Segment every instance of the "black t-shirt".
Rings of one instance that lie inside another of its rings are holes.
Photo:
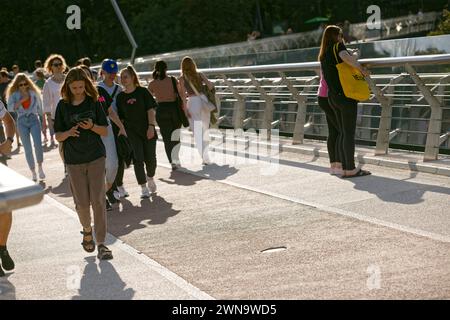
[[[108,115],[108,110],[111,105],[112,105],[113,101],[111,97],[108,93],[103,87],[99,86],[97,86],[97,88],[99,95],[99,101],[104,110],[105,114]]]
[[[147,111],[156,108],[157,104],[154,98],[146,88],[142,87],[138,87],[131,93],[121,92],[117,97],[116,102],[120,119],[123,121],[126,130],[144,138],[146,138],[149,122]]]
[[[64,159],[66,164],[72,165],[88,163],[106,156],[105,148],[100,136],[91,130],[86,130],[78,127],[80,133],[79,137],[70,137],[64,141]],[[92,98],[87,96],[85,100],[80,105],[76,106],[66,103],[61,99],[57,106],[54,123],[55,132],[64,132],[72,128],[81,115],[83,117],[87,116],[92,117],[93,123],[99,126],[108,126],[106,115],[99,101],[94,102]]]
[[[334,50],[335,43],[326,49],[323,60],[321,62],[322,71],[326,82],[328,86],[328,90],[334,94],[343,95],[343,91],[342,86],[339,79],[339,75],[336,66],[338,63],[342,63],[343,61],[339,56],[340,51],[347,51],[345,45],[341,42],[338,46],[337,51],[335,57]],[[338,61],[336,61],[336,56]]]

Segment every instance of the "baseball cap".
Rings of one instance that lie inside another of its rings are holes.
[[[111,59],[105,59],[102,63],[102,70],[106,71],[108,73],[118,73],[118,65],[116,61]]]

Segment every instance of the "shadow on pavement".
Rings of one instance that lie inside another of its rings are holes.
[[[2,277],[0,277],[0,300],[16,300],[16,290],[14,285],[7,279],[9,275],[7,274],[6,276]]]
[[[450,196],[450,188],[439,186],[435,186],[417,183],[408,181],[388,178],[371,175],[370,176],[348,179],[350,181],[354,184],[354,189],[369,192],[385,202],[391,202],[410,205],[424,202],[423,195],[427,192],[438,193]]]
[[[88,263],[85,268],[80,284],[78,296],[74,296],[71,300],[131,300],[134,296],[136,291],[131,288],[126,288],[127,284],[122,280],[112,264],[108,261],[100,261],[97,265],[96,261],[96,257],[90,257],[84,258]]]
[[[179,214],[182,210],[173,210],[173,204],[168,202],[163,198],[157,195],[153,195],[150,199],[142,200],[140,202],[140,206],[135,206],[129,201],[125,199],[121,199],[122,205],[122,211],[115,210],[115,211],[108,212],[108,232],[117,237],[126,235],[136,230],[145,228],[151,225],[157,225],[166,223],[169,218]]]
[[[50,190],[47,192],[51,192],[56,195],[54,196],[67,197],[71,197],[72,195],[70,189],[69,180],[68,182],[68,177],[64,177],[61,181],[59,185],[55,187],[49,186],[47,190],[45,191]]]
[[[178,171],[171,171],[169,178],[170,180],[162,178],[159,179],[160,181],[170,185],[190,186],[194,185],[199,181],[205,179],[205,178],[200,177],[185,173],[181,171],[177,170]]]
[[[225,180],[229,177],[237,173],[239,170],[236,168],[227,164],[223,165],[218,165],[214,163],[210,165],[204,166],[202,170],[195,172],[198,174],[204,175],[213,180]]]

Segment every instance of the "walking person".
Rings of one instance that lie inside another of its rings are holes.
[[[214,86],[207,78],[204,74],[197,71],[197,67],[193,59],[189,57],[185,57],[182,61],[181,66],[181,76],[180,78],[181,96],[187,108],[190,122],[190,126],[194,134],[195,143],[205,166],[206,165],[211,164],[209,153],[209,139],[208,132],[210,125],[211,108],[210,109],[207,97],[202,92],[202,85],[207,85],[211,90]]]
[[[56,139],[63,147],[64,161],[66,165],[70,183],[71,190],[80,222],[83,228],[83,240],[82,245],[85,251],[90,253],[95,251],[96,242],[98,251],[97,257],[102,260],[113,259],[111,250],[105,246],[105,242],[107,227],[105,193],[105,148],[100,136],[106,136],[108,123],[104,112],[98,100],[98,92],[86,73],[82,68],[76,67],[69,71],[61,89],[62,99],[58,104],[56,109],[54,126]],[[92,207],[94,219],[95,243],[91,224],[90,206]]]
[[[174,77],[167,77],[167,64],[163,61],[157,61],[154,67],[153,75],[153,79],[149,84],[148,89],[155,98],[157,102],[158,106],[156,110],[156,120],[159,126],[164,143],[166,155],[172,167],[172,171],[178,169],[180,162],[179,157],[180,131],[182,124],[179,114],[179,112],[186,112],[179,110],[180,106],[177,98],[181,89],[178,80]]]
[[[365,77],[369,74],[367,70],[359,64],[358,60],[353,51],[349,51],[344,44],[343,39],[343,33],[340,27],[331,25],[326,28],[322,38],[319,58],[324,77],[328,86],[328,100],[333,109],[336,114],[337,122],[339,129],[339,135],[337,141],[338,145],[339,157],[342,163],[343,174],[342,178],[350,178],[371,175],[369,171],[356,168],[354,159],[355,147],[355,137],[357,114],[357,101],[346,97],[344,94],[338,71],[336,67],[337,63],[347,63],[360,71]],[[337,50],[333,50],[337,43]]]
[[[44,84],[43,93],[44,121],[46,121],[50,136],[50,147],[56,147],[54,136],[54,128],[53,124],[57,105],[61,98],[61,89],[65,79],[64,72],[67,66],[65,60],[62,55],[56,54],[52,54],[46,59],[45,63],[45,67],[50,76]]]
[[[98,86],[103,88],[107,92],[109,96],[112,100],[111,106],[115,113],[118,114],[117,103],[117,97],[120,92],[122,92],[122,88],[116,81],[118,71],[119,71],[117,62],[112,59],[104,59],[102,63],[101,72],[101,76],[103,80],[98,83]],[[123,185],[123,179],[125,167],[125,162],[122,158],[118,152],[117,157],[118,167],[115,180],[111,189],[107,193],[109,198],[111,198],[111,190],[113,196],[119,198],[125,198],[129,196]],[[113,122],[111,124],[113,131],[115,140],[116,148],[118,144],[118,139],[120,128]]]
[[[11,80],[9,74],[6,70],[1,70],[0,73],[0,100],[2,100],[5,105],[6,109],[7,107],[6,90],[11,82]],[[21,144],[20,141],[19,132],[17,126],[15,128],[16,132],[15,133],[17,144],[17,148],[20,148]],[[17,122],[17,113],[13,111],[9,112],[15,122]]]
[[[6,276],[4,270],[9,271],[14,270],[15,266],[14,262],[11,258],[7,249],[7,243],[12,224],[12,212],[0,212],[0,261],[1,259],[0,268],[0,277]],[[6,133],[5,134],[7,138],[4,142],[0,144],[0,154],[7,155],[11,152],[12,148],[12,144],[14,140],[15,128],[15,124],[13,119],[11,115],[7,112],[6,108],[0,99],[0,121],[3,121],[5,128]]]
[[[43,155],[40,117],[43,113],[40,91],[26,74],[18,73],[7,88],[6,96],[8,101],[8,110],[17,112],[17,126],[19,130],[19,134],[24,147],[27,163],[32,175],[32,180],[37,182],[36,166],[31,139],[33,140],[34,150],[38,166],[39,180],[45,180],[45,174],[42,167],[43,161]]]
[[[135,174],[138,183],[141,187],[141,198],[146,199],[150,197],[150,192],[155,193],[157,188],[154,179],[157,164],[156,153],[156,147],[157,139],[155,114],[156,102],[148,90],[140,85],[138,76],[132,65],[120,71],[120,76],[124,91],[119,94],[117,98],[117,104],[119,117],[123,122],[131,145],[133,150],[133,162]]]
[[[323,75],[323,71],[320,71],[320,82],[318,90],[318,104],[319,106],[325,114],[328,128],[327,147],[328,152],[330,161],[330,175],[338,175],[342,176],[343,174],[342,164],[340,160],[340,153],[338,148],[339,128],[338,120],[335,112],[329,103],[328,98],[328,86]]]
[[[114,190],[112,189],[118,170],[118,159],[115,139],[111,123],[114,123],[119,129],[118,135],[122,135],[126,136],[126,131],[116,112],[112,109],[112,100],[107,91],[102,86],[97,86],[97,90],[99,94],[99,101],[104,110],[105,114],[107,115],[108,127],[108,135],[100,137],[105,147],[106,155],[106,183],[105,187],[107,200],[106,201],[106,207],[107,211],[113,210],[112,206],[119,203],[119,200],[115,198],[113,194]],[[93,75],[88,67],[82,64],[81,67],[89,76],[93,83],[94,82]]]
[[[42,91],[46,81],[44,71],[41,67],[40,69],[36,69],[33,74],[35,78],[34,82],[38,88]],[[47,145],[48,140],[47,135],[47,125],[45,120],[44,122],[44,115],[42,115],[41,117],[40,115],[40,120],[42,133],[44,137],[43,145]],[[36,66],[38,61],[40,62],[38,59],[35,64]]]

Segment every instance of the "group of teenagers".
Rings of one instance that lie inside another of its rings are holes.
[[[47,125],[51,139],[57,141],[61,157],[82,228],[82,248],[92,254],[97,248],[99,260],[108,260],[113,258],[112,252],[105,244],[107,229],[106,212],[129,195],[123,186],[124,171],[132,162],[137,182],[141,188],[141,199],[148,199],[157,189],[154,177],[157,165],[156,148],[158,137],[157,124],[164,142],[166,154],[173,170],[179,169],[180,130],[183,125],[191,128],[204,166],[211,163],[208,153],[207,131],[210,125],[211,110],[204,92],[206,87],[213,91],[214,85],[206,76],[198,71],[195,61],[189,57],[182,58],[181,67],[181,76],[177,78],[167,75],[167,64],[161,60],[155,64],[152,78],[147,88],[142,86],[136,70],[130,65],[120,70],[116,60],[105,59],[102,63],[98,82],[89,66],[79,65],[64,73],[67,64],[60,54],[51,54],[45,64],[49,76],[44,85],[41,99],[41,91],[25,73],[18,73],[7,88],[7,106],[0,104],[0,118],[5,123],[7,140],[0,145],[2,154],[10,153],[14,139],[11,127],[17,126],[24,147],[27,163],[34,181],[45,181],[41,134],[43,118]],[[7,270],[14,269],[14,264],[5,246],[12,223],[12,213],[0,213],[0,277]],[[8,111],[17,111],[17,124],[13,120]],[[91,207],[94,222],[92,228]],[[36,174],[35,156],[38,169]]]
[[[24,145],[27,163],[36,181],[35,165],[30,140],[33,136],[40,180],[45,178],[42,168],[43,157],[39,150],[41,144],[39,114],[47,114],[47,121],[51,137],[58,141],[76,208],[82,227],[82,245],[85,251],[94,252],[97,245],[99,260],[113,259],[111,250],[105,246],[107,205],[111,206],[129,195],[123,185],[124,168],[132,161],[137,181],[141,188],[141,198],[148,198],[156,189],[154,177],[157,164],[156,153],[157,134],[156,125],[160,128],[167,156],[174,171],[180,164],[178,155],[180,140],[180,130],[183,122],[180,116],[180,107],[187,118],[194,133],[195,142],[205,165],[209,164],[207,131],[210,124],[210,109],[205,102],[203,87],[214,88],[212,84],[204,74],[198,72],[195,62],[190,56],[183,59],[181,65],[181,76],[177,79],[167,75],[167,63],[159,60],[155,65],[152,79],[147,88],[142,87],[135,69],[129,66],[119,71],[116,61],[109,59],[103,61],[101,69],[101,80],[97,84],[89,67],[82,65],[71,69],[64,75],[66,64],[62,55],[51,55],[46,62],[46,67],[51,76],[44,85],[44,105],[47,111],[43,113],[39,90],[25,74],[17,74],[8,89],[8,109],[18,112],[17,126]],[[336,26],[328,26],[323,33],[319,57],[321,65],[321,75],[318,97],[319,106],[325,112],[329,131],[327,145],[330,161],[330,174],[349,178],[366,176],[372,173],[356,167],[354,159],[357,110],[357,101],[346,97],[343,91],[336,65],[344,62],[358,69],[365,77],[370,73],[358,61],[358,51],[345,48],[342,29]],[[12,220],[12,213],[0,214],[0,260],[5,271],[15,267],[5,247]],[[13,142],[12,129],[7,128],[7,139],[0,147],[0,153],[7,153]],[[4,107],[0,105],[0,118],[4,118],[5,125],[14,124]],[[91,206],[94,219],[94,228],[91,227]],[[115,80],[120,77],[120,86]],[[0,266],[0,275],[4,272]]]

